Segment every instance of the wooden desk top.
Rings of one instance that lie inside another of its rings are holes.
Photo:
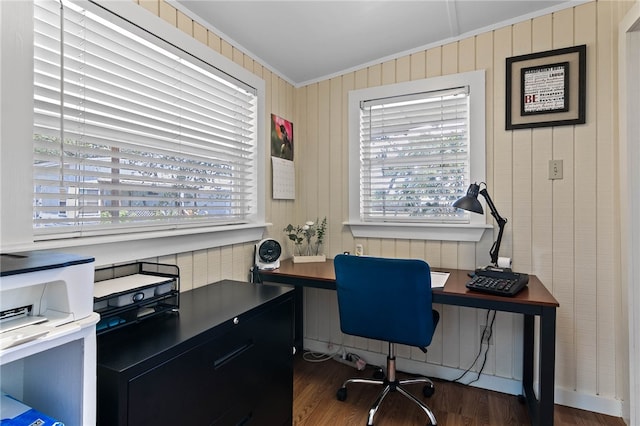
[[[434,297],[438,292],[443,296],[462,296],[469,299],[477,299],[485,301],[511,302],[512,303],[541,306],[558,307],[559,303],[535,275],[529,275],[529,284],[515,296],[509,297],[487,294],[467,289],[465,285],[469,278],[467,274],[472,271],[441,268],[433,268],[434,271],[446,272],[451,273],[444,287],[433,289]],[[286,259],[280,262],[280,268],[273,270],[261,270],[260,273],[264,281],[269,281],[267,277],[273,277],[275,282],[283,282],[282,278],[286,278],[287,283],[292,283],[297,280],[316,283],[312,287],[335,289],[335,273],[333,265],[333,259],[328,259],[324,262],[306,263],[293,264],[292,259]]]

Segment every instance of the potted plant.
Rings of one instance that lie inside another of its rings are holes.
[[[322,252],[327,222],[326,217],[321,221],[307,221],[303,226],[290,224],[283,230],[289,239],[294,243],[293,262],[296,263],[319,262],[324,262],[327,258]]]

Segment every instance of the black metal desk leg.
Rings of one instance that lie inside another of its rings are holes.
[[[539,363],[539,380],[540,384],[539,395],[539,424],[552,426],[554,421],[554,400],[555,358],[556,326],[556,309],[551,307],[543,307],[540,319],[540,333],[539,338],[540,342]]]
[[[533,394],[534,355],[535,316],[531,315],[524,315],[523,346],[523,388],[524,396],[528,397]]]
[[[304,313],[303,309],[304,303],[304,287],[300,286],[295,286],[294,289],[294,344],[296,351],[301,353],[303,349],[304,329]]]

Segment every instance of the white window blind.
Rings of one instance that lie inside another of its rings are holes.
[[[466,220],[469,216],[450,205],[465,193],[468,186],[470,161],[469,146],[469,87],[463,87],[364,101],[360,105],[360,212],[362,222],[449,222]]]
[[[153,229],[245,223],[256,208],[257,96],[253,88],[94,5],[88,10],[73,3],[42,0],[35,3],[34,68],[34,231],[39,234],[87,235]]]

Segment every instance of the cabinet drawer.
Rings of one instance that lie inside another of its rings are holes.
[[[217,424],[236,424],[246,418],[249,425],[256,411],[267,414],[279,407],[289,414],[292,395],[291,313],[292,309],[290,302],[277,305],[253,318],[240,316],[236,325],[225,324],[225,332],[130,380],[128,386],[128,425]],[[275,387],[274,397],[269,395]],[[268,404],[261,403],[266,399]]]

